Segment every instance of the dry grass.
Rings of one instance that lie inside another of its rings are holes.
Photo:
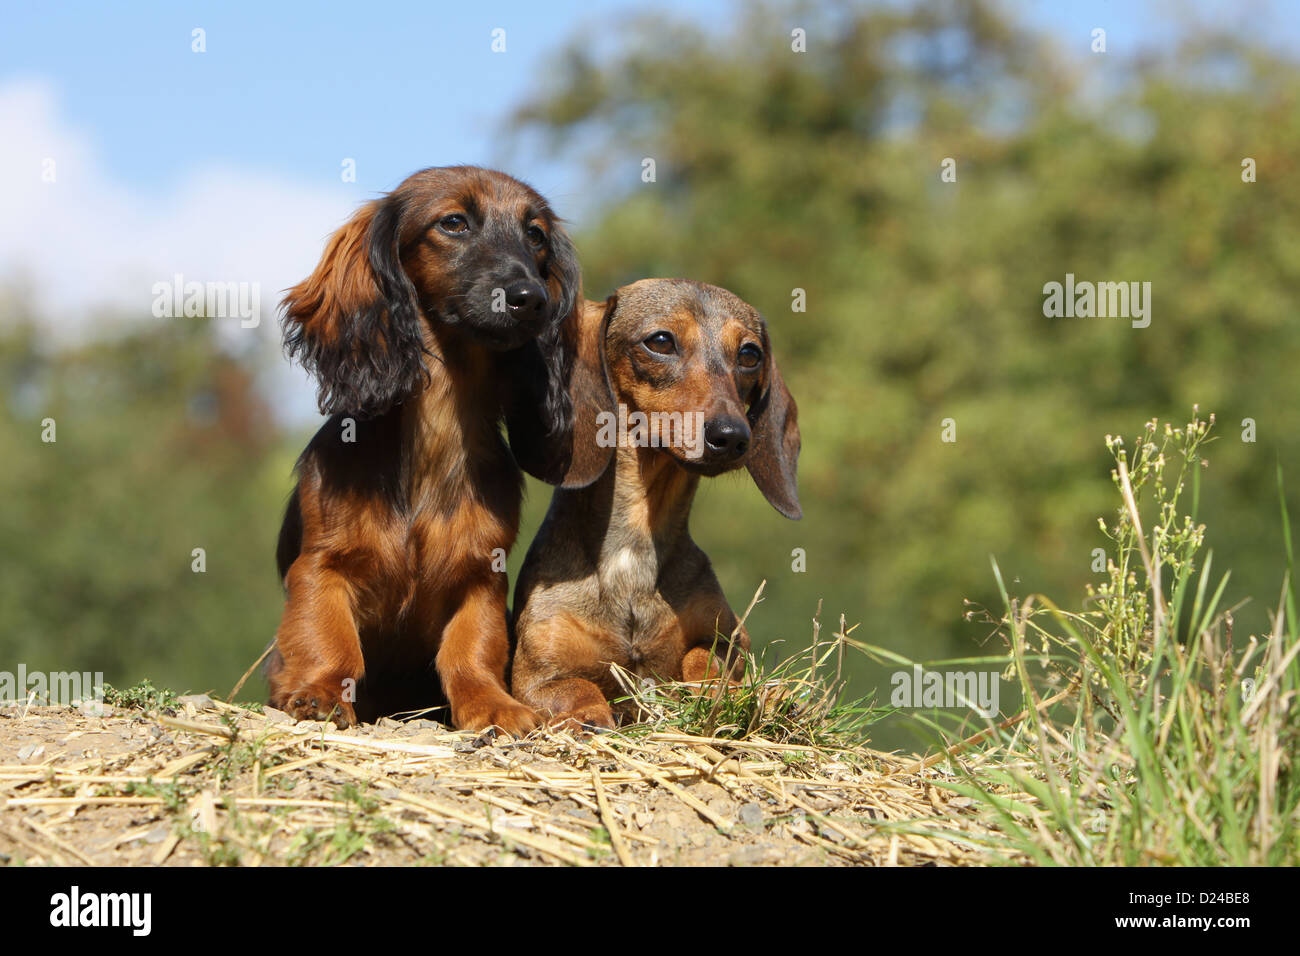
[[[101,718],[67,708],[5,708],[0,714],[0,855],[12,863],[71,865],[138,864],[547,864],[574,865],[760,864],[959,865],[983,861],[975,846],[987,837],[968,800],[941,789],[942,770],[918,766],[917,758],[859,749],[851,753],[752,737],[742,740],[655,731],[582,737],[556,733],[518,741],[449,731],[427,720],[346,730],[200,698],[183,698],[176,714],[112,708]],[[75,751],[76,742],[98,735],[104,745]]]

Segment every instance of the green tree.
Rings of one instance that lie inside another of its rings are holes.
[[[1216,565],[1234,567],[1235,597],[1255,596],[1238,621],[1259,630],[1279,585],[1275,464],[1299,474],[1300,390],[1294,370],[1300,344],[1293,299],[1300,273],[1300,119],[1298,66],[1226,36],[1191,36],[1174,54],[1124,68],[1108,57],[1071,61],[986,3],[933,3],[899,8],[760,4],[724,32],[648,19],[627,28],[613,47],[582,36],[556,58],[551,83],[513,117],[520,140],[542,139],[561,156],[587,165],[602,206],[578,237],[589,298],[645,276],[681,275],[728,287],[764,311],[785,376],[801,407],[803,522],[790,524],[774,514],[742,476],[706,483],[692,518],[734,604],[743,605],[761,578],[768,578],[767,599],[750,622],[756,639],[806,640],[816,602],[864,623],[864,638],[919,658],[969,652],[985,631],[962,621],[963,599],[996,604],[988,557],[994,553],[1018,592],[1081,593],[1092,574],[1092,549],[1102,545],[1095,518],[1111,509],[1105,433],[1126,433],[1148,417],[1185,422],[1193,404],[1217,414],[1223,439],[1210,448]],[[1045,317],[1043,288],[1069,274],[1088,281],[1149,281],[1152,289],[1152,324],[1137,329],[1124,319]],[[791,572],[790,551],[807,548],[807,573]],[[1242,182],[1243,157],[1257,160],[1259,182]],[[794,289],[806,290],[807,312],[791,311]],[[655,159],[657,181],[641,181],[644,158]],[[791,49],[794,28],[806,30],[806,53]],[[1256,442],[1239,441],[1247,417],[1256,422]],[[956,160],[956,182],[940,179],[945,158]],[[956,442],[940,440],[945,419],[955,421]]]
[[[102,671],[109,682],[123,687],[146,677],[162,687],[227,690],[275,633],[280,599],[272,552],[293,459],[275,443],[279,437],[257,392],[249,361],[216,348],[211,321],[190,318],[144,329],[134,325],[75,349],[47,350],[20,308],[10,304],[0,338],[0,500],[0,548],[4,569],[0,577],[0,669]],[[195,572],[194,549],[202,549],[204,572]],[[53,420],[55,442],[47,442],[46,420]]]

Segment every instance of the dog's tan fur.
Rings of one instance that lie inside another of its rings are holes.
[[[697,681],[719,676],[740,677],[749,639],[726,600],[706,555],[689,536],[688,516],[700,478],[746,466],[770,502],[788,517],[799,517],[795,472],[799,443],[796,407],[773,361],[765,326],[756,310],[726,290],[682,280],[646,280],[620,290],[604,304],[587,303],[582,315],[572,389],[575,407],[573,463],[526,558],[515,592],[516,653],[511,687],[517,699],[554,720],[609,727],[615,723],[609,701],[621,693],[609,670],[612,662],[637,675],[662,680]],[[702,412],[707,420],[747,420],[751,438],[747,449],[726,461],[694,460],[678,447],[600,447],[595,439],[597,413],[614,409],[616,402],[641,412]],[[649,353],[643,341],[658,330],[669,331],[679,352],[667,362]],[[742,368],[736,356],[745,347],[762,349],[761,364]]]

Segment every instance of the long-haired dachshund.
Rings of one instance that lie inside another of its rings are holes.
[[[538,725],[538,715],[509,696],[504,675],[509,652],[504,559],[516,536],[523,487],[518,463],[540,473],[547,444],[566,437],[571,410],[561,329],[580,302],[580,273],[573,248],[543,196],[507,175],[472,166],[419,171],[386,196],[368,204],[332,236],[314,273],[286,294],[283,319],[286,347],[318,380],[320,410],[330,416],[298,461],[297,479],[280,534],[276,560],[288,595],[268,670],[271,704],[295,717],[351,723],[446,701],[453,725],[467,730],[496,726],[517,736]],[[499,432],[505,418],[514,455]]]
[[[620,692],[609,665],[613,662],[641,677],[691,681],[742,675],[749,638],[725,599],[708,559],[687,533],[689,510],[700,479],[745,466],[768,501],[787,518],[801,517],[795,474],[800,443],[796,406],[776,366],[764,322],[757,311],[727,290],[684,280],[643,280],[620,290],[604,304],[586,303],[578,328],[577,356],[572,372],[574,441],[563,484],[554,494],[545,522],[529,549],[515,592],[516,651],[511,686],[517,699],[556,721],[612,727],[615,719],[609,703]]]

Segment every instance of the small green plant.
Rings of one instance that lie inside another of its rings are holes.
[[[241,776],[245,772],[258,768],[260,772],[270,768],[276,761],[269,760],[266,753],[265,742],[261,740],[242,740],[237,736],[233,736],[220,748],[219,757],[214,766],[216,779],[222,784],[228,784]]]
[[[343,817],[331,828],[307,828],[295,834],[284,853],[285,863],[291,865],[335,866],[345,863],[357,855],[366,851],[372,839],[391,833],[396,829],[391,821],[377,813],[381,803],[353,784],[346,784],[340,787],[336,795],[337,801],[349,805]]]
[[[614,674],[628,694],[614,704],[628,706],[641,715],[641,722],[626,729],[633,734],[668,729],[700,736],[739,740],[754,737],[777,743],[798,744],[820,749],[851,750],[865,744],[870,726],[891,711],[876,707],[869,698],[846,700],[843,661],[852,627],[847,627],[842,615],[839,632],[829,641],[820,640],[820,604],[813,620],[813,636],[809,648],[782,658],[776,642],[765,647],[761,655],[748,655],[744,677],[736,682],[705,681],[698,684],[644,681],[617,667]],[[761,600],[761,585],[750,610]]]
[[[984,756],[1002,753],[969,772],[957,758],[951,764],[965,779],[939,784],[973,797],[995,821],[1004,838],[991,844],[1011,858],[1072,865],[1275,865],[1300,863],[1300,781],[1294,760],[1300,748],[1300,630],[1294,600],[1294,563],[1281,472],[1278,481],[1287,564],[1271,633],[1243,640],[1233,632],[1232,609],[1221,606],[1227,575],[1214,581],[1210,551],[1201,558],[1207,531],[1197,520],[1202,455],[1212,424],[1195,416],[1184,429],[1149,421],[1131,460],[1122,440],[1107,437],[1122,507],[1101,528],[1111,544],[1105,583],[1089,591],[1083,611],[1064,611],[1042,595],[1019,601],[1009,596],[995,561],[994,570],[1005,607],[996,622],[1009,650],[1008,677],[1018,682],[1025,702],[1024,719],[990,728]],[[1190,492],[1191,507],[1179,509]]]
[[[208,866],[219,867],[231,867],[243,865],[243,858],[240,848],[229,840],[200,831],[196,831],[185,825],[181,825],[182,832],[192,835],[196,842],[199,851]]]
[[[178,814],[185,810],[191,791],[175,781],[157,783],[150,779],[143,782],[137,781],[128,782],[122,789],[122,794],[150,797],[162,798],[164,810],[172,814]],[[107,791],[102,795],[117,795],[116,791]]]
[[[589,858],[597,861],[607,858],[613,851],[611,838],[607,829],[602,826],[597,826],[590,831],[589,836],[594,845],[587,847],[586,851]]]
[[[175,713],[178,702],[177,695],[169,690],[155,688],[147,678],[127,689],[120,690],[108,684],[103,684],[102,691],[104,702],[115,707],[150,711],[155,710],[171,715]]]

